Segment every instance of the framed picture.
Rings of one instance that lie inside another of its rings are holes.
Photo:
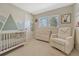
[[[39,20],[35,19],[35,23],[36,22]]]
[[[61,23],[71,23],[71,14],[65,14],[61,16]]]

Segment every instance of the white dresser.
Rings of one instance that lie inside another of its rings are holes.
[[[76,36],[75,34],[76,37],[75,46],[78,51],[79,51],[79,27],[77,27],[76,30]]]

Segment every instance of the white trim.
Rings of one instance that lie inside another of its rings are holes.
[[[10,13],[3,24],[2,29],[1,27],[1,31],[2,31],[10,15],[12,16]],[[14,21],[17,28],[18,31],[18,27],[14,19],[12,20]]]
[[[7,21],[9,16],[8,16],[2,26],[1,30],[2,32],[2,30],[4,27],[4,26]]]

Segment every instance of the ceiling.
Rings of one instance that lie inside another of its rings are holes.
[[[16,3],[12,4],[20,8],[33,14],[34,15],[42,13],[48,11],[52,10],[63,7],[70,5],[72,5],[72,3]]]

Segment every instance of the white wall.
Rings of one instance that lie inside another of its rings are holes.
[[[40,18],[42,16],[48,16],[49,17],[49,21],[51,17],[55,15],[59,15],[61,18],[61,15],[69,13],[71,13],[71,23],[67,24],[61,24],[61,26],[66,26],[64,25],[68,26],[72,26],[71,25],[73,21],[73,5],[69,5],[71,6],[68,6],[60,8],[46,12],[36,15],[35,16],[36,19]]]
[[[0,14],[2,16],[8,17],[10,13],[13,16],[13,18],[15,20],[16,23],[20,23],[20,22],[26,22],[21,24],[22,27],[25,26],[25,23],[27,23],[28,20],[33,20],[33,17],[32,14],[30,14],[29,12],[27,12],[11,4],[3,3],[0,4]],[[29,33],[26,33],[27,35],[26,35],[26,39],[28,39],[29,36],[30,36]],[[21,27],[19,26],[19,28]],[[27,31],[27,30],[26,31]],[[28,35],[29,35],[29,36]]]
[[[16,23],[26,21],[24,20],[32,19],[32,15],[29,13],[11,4],[4,3],[0,4],[0,15],[3,16],[8,17],[10,13],[12,15],[14,20],[15,20]],[[24,24],[23,25],[24,27]]]

